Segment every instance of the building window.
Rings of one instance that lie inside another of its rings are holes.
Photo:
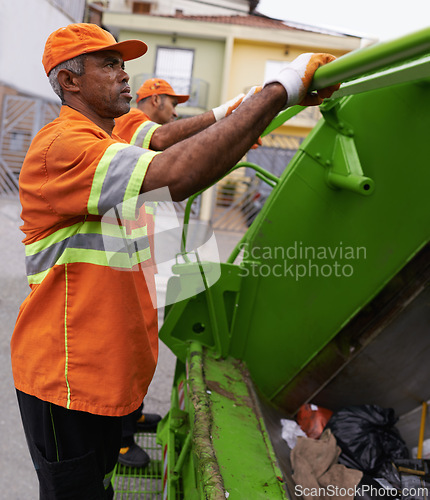
[[[194,50],[163,47],[157,47],[155,66],[155,75],[168,81],[177,94],[190,94],[193,69]]]
[[[133,1],[132,10],[133,14],[149,14],[150,12],[151,4],[146,2]]]

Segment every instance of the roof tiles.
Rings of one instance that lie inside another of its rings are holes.
[[[297,28],[291,27],[280,21],[265,17],[253,15],[215,16],[193,15],[185,15],[178,13],[173,16],[159,16],[194,21],[219,23],[240,25],[258,28],[288,30],[297,30]]]

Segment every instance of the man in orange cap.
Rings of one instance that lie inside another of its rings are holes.
[[[189,95],[181,94],[176,94],[170,84],[161,78],[153,78],[145,81],[137,92],[137,107],[132,109],[126,114],[119,117],[115,120],[114,133],[131,144],[159,151],[163,150],[180,141],[203,130],[232,113],[240,104],[245,96],[243,92],[225,103],[211,110],[196,116],[185,118],[179,121],[174,121],[177,117],[176,108],[177,104],[185,102],[189,99]]]
[[[189,100],[189,95],[181,94],[177,94],[168,82],[159,78],[151,78],[144,82],[137,92],[137,109],[139,109],[154,122],[160,124],[165,124],[174,121],[178,116],[176,110],[176,106]],[[133,110],[132,108],[129,113],[119,118],[120,120],[129,115]],[[118,126],[118,118],[115,123]]]
[[[140,56],[148,49],[142,41],[130,40],[118,43],[110,34],[95,25],[75,24],[56,31],[48,37],[42,61],[50,81],[63,103],[59,117],[39,131],[29,149],[20,173],[20,191],[27,273],[31,292],[21,306],[11,341],[12,370],[25,433],[39,479],[41,499],[67,498],[77,500],[93,498],[114,498],[110,480],[118,455],[121,437],[121,417],[132,413],[142,403],[156,366],[158,345],[157,315],[150,298],[150,284],[142,271],[151,257],[144,215],[139,208],[139,194],[167,187],[173,200],[181,200],[212,184],[236,164],[280,110],[293,104],[317,105],[335,89],[325,89],[317,95],[307,93],[315,69],[335,58],[327,54],[303,54],[284,69],[257,94],[241,104],[236,111],[205,130],[158,153],[125,142],[112,132],[116,118],[128,112],[132,97],[123,62]]]

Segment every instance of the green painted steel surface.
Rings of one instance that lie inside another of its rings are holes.
[[[430,238],[430,199],[428,192],[430,177],[427,161],[427,133],[430,123],[428,82],[390,88],[362,94],[339,101],[303,144],[250,232],[244,282],[258,282],[252,308],[239,302],[237,322],[233,337],[231,354],[246,361],[255,382],[264,395],[281,407],[285,407],[284,387],[359,310],[363,308]],[[333,188],[329,177],[334,168],[343,170],[346,159],[336,154],[336,141],[349,137],[340,133],[340,125],[353,134],[354,149],[365,176],[372,179],[373,191],[369,196],[361,196],[353,190]],[[248,301],[249,297],[241,296],[241,300]]]
[[[316,71],[312,84],[314,90],[319,89],[342,82],[341,88],[333,94],[333,98],[341,97],[391,86],[398,84],[430,78],[430,27],[417,32],[407,35],[399,39],[380,43],[361,49],[356,50],[337,59],[330,64],[322,67]],[[305,107],[297,105],[280,112],[263,133],[263,137],[302,111]]]
[[[358,49],[339,58],[331,64],[319,68],[315,75],[313,82],[313,88],[318,89],[340,82],[344,82],[363,76],[363,74],[374,73],[386,67],[392,67],[398,64],[403,64],[407,61],[414,58],[425,56],[430,54],[430,27],[417,32],[406,35],[398,39],[379,43],[362,49]]]
[[[430,128],[430,83],[427,75],[418,77],[404,57],[428,57],[427,31],[387,47],[402,52],[403,62],[396,56],[397,74],[394,85],[380,88],[380,81],[375,83],[372,90],[328,101],[322,107],[323,118],[304,142],[282,175],[266,204],[241,242],[244,258],[240,266],[228,263],[221,265],[221,279],[203,293],[177,302],[168,309],[160,337],[183,362],[192,360],[195,369],[188,382],[193,386],[197,364],[201,387],[197,392],[212,391],[206,398],[207,409],[194,405],[188,409],[193,452],[183,463],[191,479],[184,481],[184,491],[202,498],[218,498],[218,493],[206,495],[196,484],[196,478],[204,476],[201,459],[193,453],[201,446],[194,433],[194,425],[200,414],[209,411],[213,447],[225,490],[240,489],[244,462],[237,450],[254,438],[256,426],[239,425],[243,406],[235,407],[225,404],[234,397],[240,398],[245,382],[228,371],[234,367],[232,358],[243,362],[260,397],[286,414],[293,414],[302,400],[291,397],[293,386],[304,394],[299,397],[308,398],[307,388],[300,386],[302,373],[328,348],[326,359],[330,364],[330,349],[341,351],[348,357],[350,346],[330,343],[430,241],[430,203],[427,135]],[[372,66],[376,72],[391,61],[386,46],[354,55],[353,63],[362,65],[361,77]],[[168,295],[179,297],[183,284],[199,267],[195,264],[188,263],[177,267],[178,276],[169,282]],[[264,423],[255,412],[252,418],[261,424],[259,432],[268,452],[248,451],[252,461],[258,464],[274,456]],[[210,353],[204,362],[199,348],[197,358],[190,354],[190,344],[204,346]],[[346,68],[339,64],[333,75],[327,68],[327,78],[337,78]],[[241,496],[235,498],[258,498],[254,496]],[[276,484],[273,472],[271,486]],[[413,44],[421,46],[414,52]],[[373,76],[366,75],[369,83]]]
[[[352,316],[377,294],[381,289],[430,238],[430,209],[427,135],[430,125],[430,85],[426,82],[384,89],[347,98],[328,111],[333,113],[335,123],[351,128],[356,151],[365,175],[374,180],[374,192],[365,198],[347,189],[332,189],[327,178],[336,162],[335,149],[336,140],[343,137],[329,120],[322,121],[304,143],[283,177],[282,183],[269,201],[259,221],[252,229],[248,254],[260,256],[262,264],[271,268],[280,262],[293,266],[285,276],[264,276],[260,267],[256,278],[259,282],[259,290],[254,300],[264,314],[246,314],[238,324],[234,354],[247,361],[254,379],[266,396],[278,402],[285,382],[294,376]],[[274,249],[285,250],[285,257],[278,259]],[[268,362],[272,368],[269,372],[263,368]],[[264,331],[265,343],[260,342]]]
[[[273,500],[285,498],[286,493],[283,487],[282,473],[278,465],[254,394],[248,380],[248,374],[242,365],[232,358],[215,359],[208,350],[201,360],[203,369],[209,415],[211,443],[222,480],[224,499],[227,492],[229,500],[250,499],[269,499]]]

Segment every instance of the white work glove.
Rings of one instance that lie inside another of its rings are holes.
[[[244,102],[253,95],[261,91],[262,87],[260,86],[253,86],[246,95],[242,93],[230,100],[216,108],[212,109],[216,120],[217,121],[229,115],[238,108],[241,103]]]
[[[330,54],[322,53],[304,53],[299,56],[280,71],[276,77],[265,82],[264,87],[269,84],[277,82],[283,85],[287,93],[287,100],[286,107],[298,104],[305,106],[319,105],[324,98],[330,97],[333,92],[338,89],[340,84],[331,86],[317,91],[317,93],[308,93],[315,71],[320,67],[334,60],[336,58]]]
[[[231,114],[240,104],[245,96],[246,94],[242,93],[237,96],[223,104],[217,107],[212,109],[216,122],[227,116]]]

